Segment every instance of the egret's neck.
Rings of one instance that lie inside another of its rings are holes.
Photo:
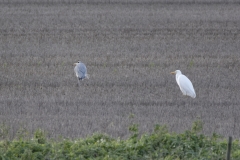
[[[176,75],[176,79],[178,79],[180,75],[183,75],[181,73],[177,73]]]

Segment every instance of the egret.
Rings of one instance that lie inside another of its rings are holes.
[[[76,62],[78,63],[74,63],[75,66],[74,71],[75,72],[77,77],[79,81],[84,79],[87,78],[88,80],[89,76],[87,73],[87,69],[85,64],[80,61]]]
[[[191,81],[184,75],[182,73],[180,70],[176,70],[176,71],[170,73],[172,74],[176,74],[176,78],[177,84],[179,85],[181,92],[182,90],[183,95],[186,95],[191,97],[194,98],[196,97],[196,94]]]

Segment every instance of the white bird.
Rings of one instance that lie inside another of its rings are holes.
[[[74,68],[74,72],[75,72],[77,77],[79,81],[84,79],[87,78],[88,80],[89,76],[87,73],[87,69],[85,64],[80,61],[76,62],[78,63],[74,63],[75,67]]]
[[[191,81],[184,75],[182,74],[180,70],[176,70],[176,71],[170,73],[172,74],[176,74],[176,78],[177,84],[179,85],[181,92],[182,90],[183,95],[186,95],[191,97],[194,98],[196,97],[196,94]]]

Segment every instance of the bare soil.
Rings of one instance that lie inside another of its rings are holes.
[[[179,132],[190,129],[193,122],[199,117],[204,123],[203,134],[210,134],[215,132],[224,136],[232,135],[239,138],[240,126],[240,71],[240,4],[234,1],[228,3],[211,1],[186,2],[170,1],[107,1],[77,2],[73,0],[69,1],[41,1],[33,0],[18,2],[2,0],[0,4],[0,95],[0,122],[6,123],[10,128],[10,137],[14,136],[20,127],[25,128],[31,133],[38,128],[46,130],[51,138],[61,136],[72,138],[85,137],[95,132],[103,132],[115,137],[126,138],[129,134],[128,128],[130,124],[135,123],[139,124],[140,133],[151,132],[155,124],[167,125],[170,131]],[[195,99],[183,96],[171,72],[180,69],[192,81],[197,95]],[[90,80],[84,80],[79,87],[73,69],[73,64],[79,60],[86,64],[90,76]]]

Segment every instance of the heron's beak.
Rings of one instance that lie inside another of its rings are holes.
[[[77,65],[77,63],[74,63],[74,65]]]
[[[174,72],[171,72],[171,74],[176,74],[175,70]]]

